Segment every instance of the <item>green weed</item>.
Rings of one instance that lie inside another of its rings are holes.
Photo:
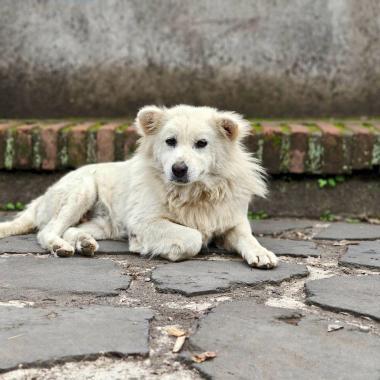
[[[339,184],[344,182],[345,181],[345,177],[343,176],[334,176],[336,177],[320,178],[317,180],[318,184],[318,186],[320,189],[325,188],[334,188]]]
[[[248,214],[248,218],[251,220],[259,220],[266,219],[270,216],[265,212],[263,211],[259,211],[255,212],[249,211]]]
[[[328,210],[324,211],[320,217],[320,220],[327,222],[332,222],[337,220],[337,217]]]
[[[20,202],[12,203],[14,202],[9,202],[4,205],[0,206],[0,209],[3,211],[20,211],[24,209],[25,207],[26,206],[22,203]]]

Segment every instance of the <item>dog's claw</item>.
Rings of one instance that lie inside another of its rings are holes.
[[[61,247],[58,248],[54,250],[53,248],[53,253],[60,257],[69,257],[74,255],[74,249],[68,249]]]
[[[271,252],[265,249],[263,249],[263,251],[259,253],[255,254],[249,254],[246,258],[248,264],[253,267],[261,269],[271,269],[277,266],[278,264],[278,258]]]
[[[81,255],[90,257],[94,256],[95,252],[95,248],[94,246],[90,246],[88,247],[81,247],[83,248],[79,251],[77,252]]]

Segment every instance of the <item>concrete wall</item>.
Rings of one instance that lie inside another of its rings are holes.
[[[303,178],[298,181],[295,177],[291,181],[278,178],[272,178],[269,184],[270,193],[267,199],[255,198],[250,208],[254,211],[264,211],[271,216],[283,216],[319,218],[324,212],[328,211],[333,215],[380,218],[380,204],[379,200],[380,184],[378,177],[374,176],[360,176],[348,177],[345,181],[334,188],[320,189],[316,178]],[[58,180],[63,174],[58,172],[46,174],[28,171],[0,171],[0,205],[4,205],[9,202],[21,202],[25,204],[39,196],[50,186]]]
[[[224,108],[237,110],[251,116],[279,116],[368,115],[380,114],[380,1],[375,0],[0,0],[0,117],[63,116],[116,116],[134,113],[139,106],[149,103],[174,104],[180,102],[213,105]]]

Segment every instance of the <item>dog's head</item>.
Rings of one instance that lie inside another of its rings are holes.
[[[170,108],[161,108],[154,106],[146,106],[139,111],[136,121],[136,125],[142,138],[142,147],[152,158],[155,166],[163,175],[165,181],[179,185],[185,185],[197,182],[210,182],[209,179],[214,176],[220,176],[233,156],[240,147],[240,141],[248,130],[248,123],[239,115],[232,112],[225,112],[207,107],[197,107],[181,105]]]

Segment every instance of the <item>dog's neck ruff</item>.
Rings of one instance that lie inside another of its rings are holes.
[[[179,208],[210,203],[215,204],[226,201],[231,194],[231,187],[226,179],[219,179],[211,185],[208,185],[202,182],[195,182],[185,186],[180,186],[173,184],[167,184],[167,197],[169,208]]]

